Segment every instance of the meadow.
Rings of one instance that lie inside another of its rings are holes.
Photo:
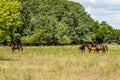
[[[0,80],[120,80],[120,45],[108,45],[109,51],[106,53],[98,52],[100,53],[96,53],[92,52],[90,54],[86,48],[86,51],[85,52],[81,52],[79,49],[79,45],[69,45],[65,46],[28,46],[23,48],[25,49],[21,52],[18,52],[17,50],[14,52],[12,52],[10,48],[6,46],[1,46],[0,49]]]

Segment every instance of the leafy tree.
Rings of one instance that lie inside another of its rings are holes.
[[[12,0],[0,0],[0,40],[1,42],[8,39],[11,40],[12,39],[13,41],[14,37],[14,34],[17,28],[18,27],[19,27],[21,23],[20,18],[20,12],[21,6],[20,2],[19,2],[15,0],[14,1]]]
[[[92,30],[91,29],[94,25],[94,21],[90,16],[90,15],[86,13],[83,6],[78,3],[72,2],[73,1],[63,0],[43,0],[25,0],[27,1],[20,0],[22,3],[23,8],[21,11],[23,18],[22,16],[23,23],[22,27],[20,27],[22,31],[20,31],[23,37],[24,38],[28,36],[34,37],[29,39],[35,39],[30,41],[35,42],[36,42],[40,44],[68,44],[72,43],[73,44],[79,43],[81,42],[79,41],[86,40],[81,38],[85,38],[86,35],[90,36],[89,35],[89,31],[91,34]],[[90,40],[92,39],[91,37]],[[37,5],[34,5],[35,4]]]
[[[118,42],[120,45],[120,30],[118,29],[114,29],[113,32],[113,37],[114,35],[113,41]]]
[[[107,24],[106,23],[104,20],[100,25],[98,30],[96,34],[96,40],[98,43],[102,43],[105,42],[110,43],[113,39],[113,34],[111,26],[110,26]]]

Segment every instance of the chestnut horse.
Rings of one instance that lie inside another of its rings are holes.
[[[95,53],[95,51],[99,52],[101,50],[103,52],[107,52],[108,50],[108,49],[107,45],[103,44],[88,44],[86,47],[88,48],[89,52],[94,51]]]
[[[96,50],[98,53],[101,49],[102,51],[103,52],[107,52],[108,50],[108,46],[104,44],[97,44],[96,46]]]
[[[95,53],[96,49],[96,44],[87,44],[86,47],[88,48],[89,52],[94,51]]]
[[[23,51],[23,48],[21,44],[14,44],[10,43],[9,45],[13,52],[14,52],[14,50],[18,49],[18,51]]]

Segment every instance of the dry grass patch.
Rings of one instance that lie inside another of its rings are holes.
[[[120,72],[120,50],[120,46],[116,45],[109,45],[109,52],[105,53],[97,53],[91,52],[93,53],[88,53],[88,51],[84,52],[84,53],[79,50],[77,45],[72,45],[74,46],[48,46],[30,47],[24,47],[24,51],[22,52],[15,51],[14,53],[10,51],[11,50],[7,47],[0,47],[0,76],[1,80],[119,80]]]

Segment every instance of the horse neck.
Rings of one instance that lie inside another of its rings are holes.
[[[85,46],[89,49],[92,47],[89,45]]]

